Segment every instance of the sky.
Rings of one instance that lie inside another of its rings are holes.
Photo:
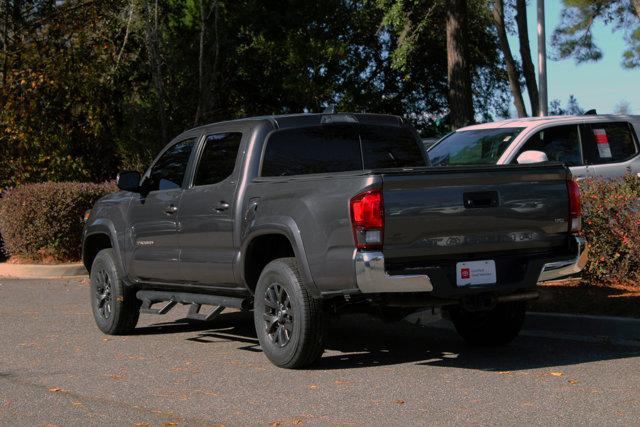
[[[625,49],[625,44],[622,32],[612,32],[612,27],[599,22],[593,26],[594,39],[603,52],[603,57],[599,62],[576,64],[572,58],[560,61],[547,60],[548,90],[548,100],[559,99],[564,107],[570,95],[575,95],[581,107],[586,110],[593,108],[599,113],[612,113],[616,104],[623,100],[629,103],[632,114],[640,114],[640,69],[624,69],[621,64],[622,54]],[[550,42],[553,31],[559,23],[562,3],[560,0],[547,0],[545,4],[547,47],[547,55],[550,56],[552,49]],[[536,0],[530,0],[527,11],[530,42],[533,60],[537,70],[537,23]],[[510,41],[511,50],[515,57],[520,60],[517,37],[511,36]],[[525,91],[525,101],[530,115],[530,105]]]

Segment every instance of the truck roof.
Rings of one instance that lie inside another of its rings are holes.
[[[640,122],[640,115],[574,115],[568,116],[564,115],[562,116],[528,117],[502,120],[498,121],[473,125],[458,129],[458,131],[503,128],[518,127],[522,127],[526,128],[535,127],[545,124],[557,124],[590,123],[604,121],[608,121],[625,120],[633,122]]]

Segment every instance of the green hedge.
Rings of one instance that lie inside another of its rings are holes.
[[[81,236],[84,212],[88,209],[102,196],[116,190],[114,183],[93,184],[89,183],[49,183],[21,185],[4,193],[0,201],[0,233],[4,238],[5,251],[9,254],[37,262],[45,260],[60,261],[68,261],[79,260],[81,253]]]
[[[597,179],[587,179],[580,182],[582,194],[583,224],[583,232],[590,245],[590,250],[588,263],[582,275],[592,283],[615,281],[629,283],[639,286],[640,276],[640,178],[634,175],[629,175],[622,178],[613,180]]]

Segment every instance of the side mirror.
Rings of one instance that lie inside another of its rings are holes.
[[[534,150],[528,150],[523,152],[518,156],[516,160],[518,164],[522,164],[539,163],[548,161],[548,158],[545,152]]]
[[[118,174],[116,180],[117,187],[123,191],[138,192],[140,191],[140,184],[141,176],[139,172],[133,171],[124,171],[119,173]]]

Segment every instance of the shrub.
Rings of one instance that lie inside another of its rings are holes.
[[[65,183],[24,184],[6,192],[0,200],[0,233],[4,237],[5,251],[9,254],[37,262],[45,260],[62,261],[79,260],[81,252],[81,236],[84,212],[88,209],[102,196],[117,189],[113,183],[94,184],[69,182]]]
[[[618,281],[632,283],[637,285],[640,278],[640,177],[629,175],[623,178],[612,180],[590,178],[580,182],[582,193],[583,225],[583,232],[590,245],[590,250],[588,263],[583,273],[586,279],[601,281]]]

